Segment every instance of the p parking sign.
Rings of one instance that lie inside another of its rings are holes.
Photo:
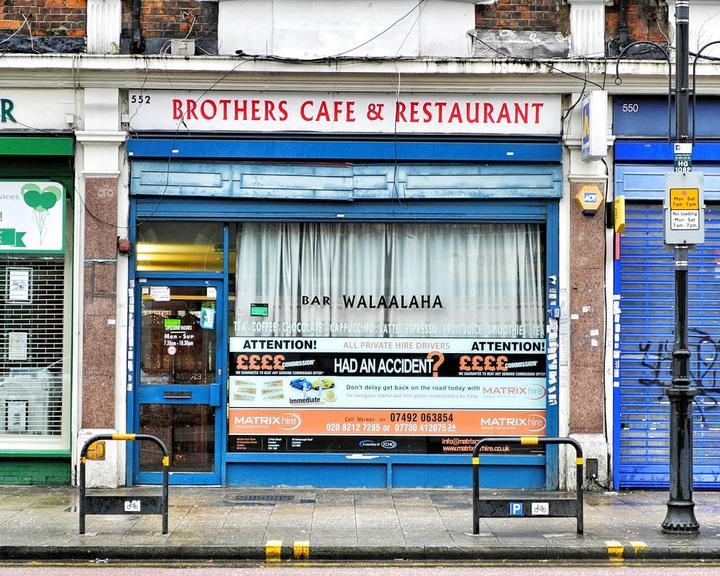
[[[676,172],[666,174],[666,192],[664,202],[664,243],[670,245],[692,245],[704,243],[704,217],[703,174],[698,172],[681,173]]]
[[[509,502],[509,516],[523,516],[523,502]]]

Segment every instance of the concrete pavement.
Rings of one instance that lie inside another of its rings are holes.
[[[671,536],[660,533],[660,525],[665,515],[667,492],[587,493],[585,505],[585,535],[576,535],[575,518],[514,518],[481,520],[480,535],[473,535],[470,490],[365,490],[257,489],[170,487],[169,534],[161,534],[161,516],[87,516],[86,535],[78,535],[77,489],[69,487],[6,487],[0,487],[0,559],[28,560],[107,559],[204,559],[229,560],[301,559],[322,560],[551,560],[598,560],[643,559],[654,560],[720,560],[720,492],[695,492],[696,513],[702,529],[698,536]],[[104,494],[155,494],[159,489],[143,487],[114,491],[89,491]]]

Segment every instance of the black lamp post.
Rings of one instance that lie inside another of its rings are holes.
[[[688,345],[688,244],[675,244],[674,249],[675,285],[675,335],[672,356],[672,382],[666,392],[670,402],[669,495],[666,517],[662,524],[662,532],[673,534],[693,534],[699,532],[699,525],[695,517],[692,495],[693,479],[693,401],[696,391],[691,384],[689,370],[690,352]],[[675,172],[683,172],[691,170],[690,141],[688,121],[689,96],[689,0],[676,0],[676,67],[675,80],[676,116]],[[618,63],[628,49],[638,44],[650,44],[661,50],[665,55],[670,68],[670,55],[660,46],[651,42],[636,42],[626,47],[618,57]],[[680,154],[687,156],[687,164],[683,167]],[[668,90],[668,114],[670,114],[670,102],[671,86]],[[621,84],[616,66],[616,83]],[[668,140],[671,133],[669,116]]]
[[[689,370],[690,352],[688,346],[688,244],[674,246],[675,284],[675,335],[672,356],[672,383],[667,392],[670,403],[670,478],[666,517],[662,524],[662,532],[667,533],[698,533],[699,525],[695,517],[692,495],[693,481],[693,401],[696,391],[691,385]],[[676,5],[676,111],[677,143],[684,144],[690,143],[688,120],[689,96],[689,0],[677,0]],[[675,169],[679,171],[678,162]]]

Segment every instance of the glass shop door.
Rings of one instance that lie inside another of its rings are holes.
[[[135,432],[157,436],[165,443],[170,455],[170,481],[174,484],[220,484],[221,434],[221,402],[225,370],[220,359],[224,298],[222,281],[217,280],[137,279],[136,286],[136,372]],[[161,482],[162,460],[159,449],[152,443],[135,441],[133,463],[133,483],[146,484]]]

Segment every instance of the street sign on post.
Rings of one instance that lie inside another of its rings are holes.
[[[698,172],[675,172],[666,174],[666,191],[664,201],[664,243],[668,245],[696,245],[704,242],[704,215],[703,174]]]
[[[692,171],[692,143],[685,142],[674,143],[674,171],[683,173]]]

